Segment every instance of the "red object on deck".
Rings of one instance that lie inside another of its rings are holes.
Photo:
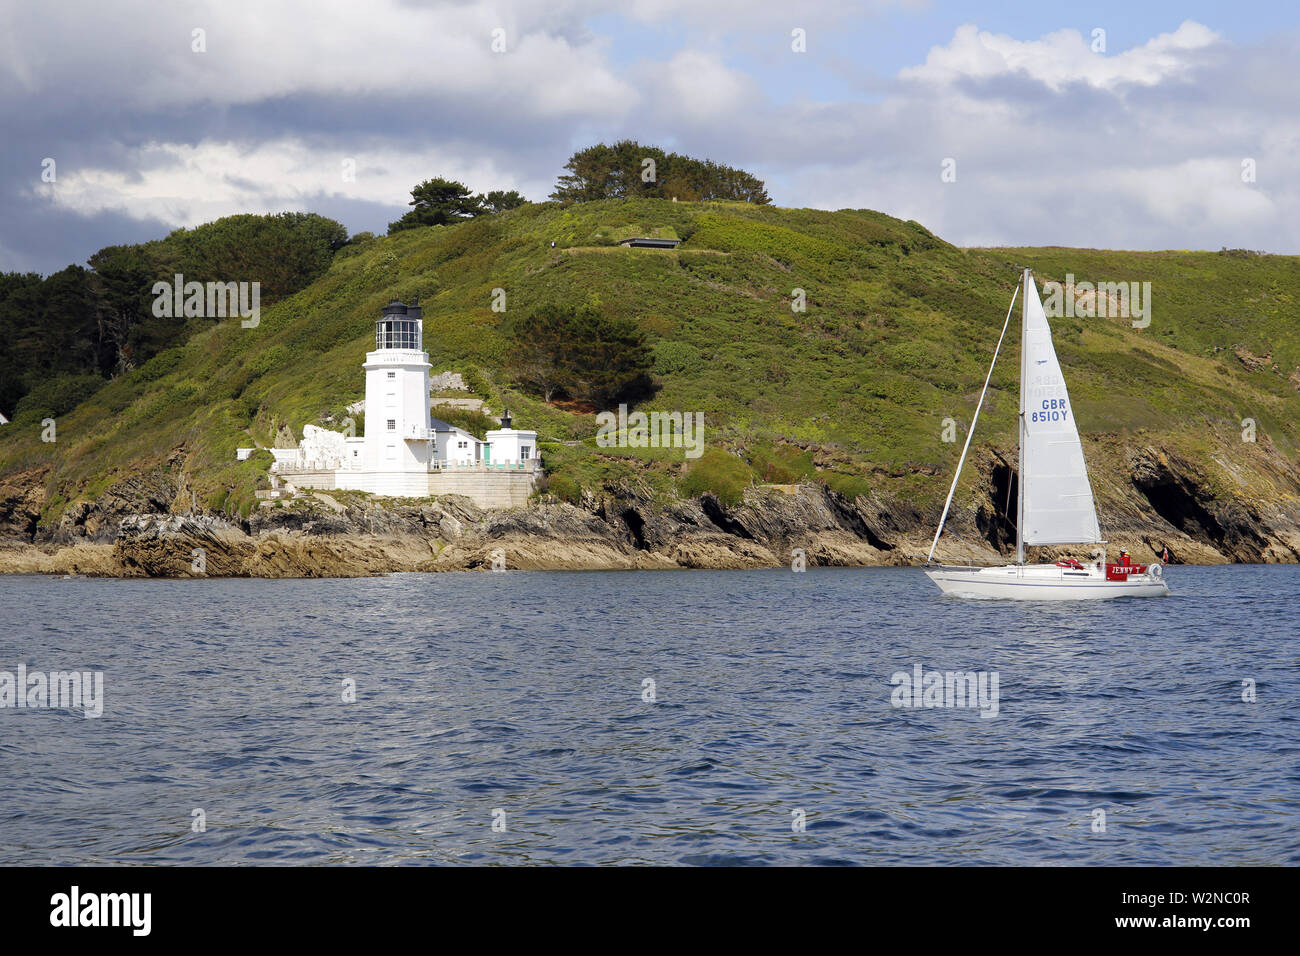
[[[1126,581],[1130,575],[1141,574],[1145,574],[1147,566],[1143,565],[1119,564],[1106,564],[1106,579],[1112,581]]]

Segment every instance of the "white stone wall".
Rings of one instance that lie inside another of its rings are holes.
[[[359,490],[378,495],[394,497],[425,497],[429,495],[428,482],[429,476],[427,472],[381,471],[368,470],[362,471],[341,470],[335,473],[337,488],[345,490]]]
[[[272,466],[273,470],[278,470],[285,467],[291,468],[295,467],[298,459],[298,448],[272,448],[268,450],[273,454],[274,461]]]
[[[292,480],[301,487],[359,490],[390,497],[423,497],[453,494],[465,496],[482,508],[502,508],[519,507],[526,504],[535,487],[536,472],[520,470],[503,470],[499,471],[466,469],[462,471],[453,470],[419,475],[403,472],[363,471],[339,471],[328,477],[314,473],[301,482],[296,475]]]

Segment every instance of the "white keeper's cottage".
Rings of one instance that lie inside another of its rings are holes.
[[[360,490],[386,496],[417,497],[446,494],[463,494],[484,507],[508,507],[523,504],[532,492],[540,470],[536,431],[514,430],[507,410],[501,428],[488,431],[483,440],[430,414],[430,362],[422,342],[422,310],[416,301],[409,305],[393,300],[384,307],[375,332],[375,349],[365,355],[365,423],[363,436],[353,437],[308,424],[298,449],[271,449],[276,460],[271,471],[293,486]]]

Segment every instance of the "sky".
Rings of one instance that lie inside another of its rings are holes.
[[[1300,7],[1291,2],[944,2],[940,0],[624,0],[235,0],[170,2],[135,0],[0,1],[0,271],[54,272],[108,245],[143,241],[231,214],[310,210],[380,235],[407,207],[411,186],[437,175],[462,181],[473,190],[516,189],[533,201],[544,201],[574,150],[626,138],[745,169],[764,179],[777,206],[870,209],[917,221],[957,245],[1050,245],[1130,249],[1248,249],[1300,255]]]

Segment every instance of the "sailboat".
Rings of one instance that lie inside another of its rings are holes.
[[[1078,431],[1046,317],[1031,271],[1026,269],[1011,303],[927,560],[930,564],[947,518],[962,469],[1018,295],[1023,290],[1021,322],[1021,356],[1019,402],[1019,471],[1016,532],[1016,563],[999,567],[955,567],[942,565],[924,572],[946,594],[960,597],[1059,600],[1167,596],[1169,592],[1160,563],[1131,564],[1126,555],[1117,563],[1108,563]],[[1049,564],[1025,564],[1025,548],[1032,545],[1097,545],[1087,563],[1069,559]]]

